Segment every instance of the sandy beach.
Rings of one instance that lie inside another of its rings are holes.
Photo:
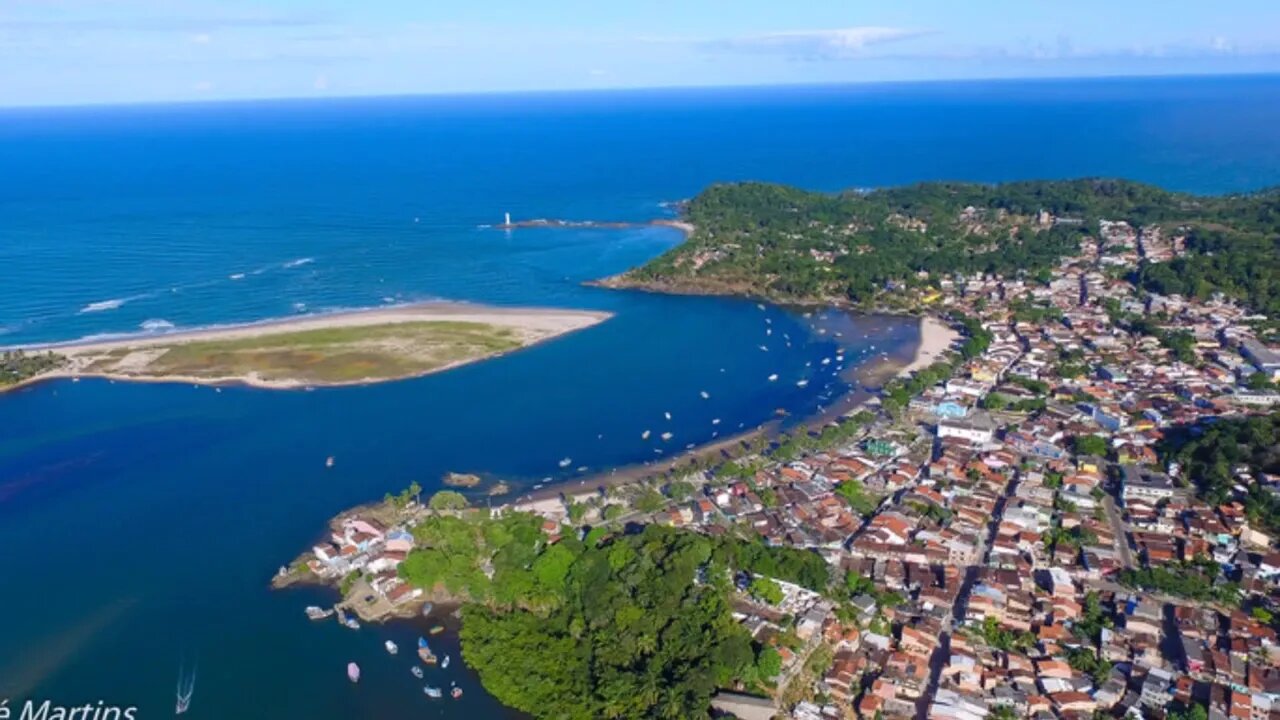
[[[920,331],[921,339],[912,361],[902,368],[899,375],[906,375],[928,367],[941,358],[960,339],[960,334],[955,330],[934,316],[926,315],[921,318]]]
[[[270,378],[251,372],[215,376],[148,371],[150,365],[174,349],[204,343],[261,339],[265,341],[304,332],[364,328],[395,329],[396,325],[419,328],[425,323],[441,324],[469,323],[509,332],[514,346],[525,347],[603,322],[610,317],[610,313],[548,308],[507,308],[458,303],[433,302],[272,320],[247,324],[210,327],[178,332],[140,335],[103,340],[45,344],[20,348],[32,352],[53,351],[69,358],[68,366],[7,388],[12,389],[55,378],[97,377],[135,382],[186,382],[209,385],[240,384],[272,389],[287,389],[318,385],[352,385],[413,377],[438,372],[496,355],[501,352],[482,353],[447,362],[420,372],[412,372],[395,377],[363,378],[334,382],[315,382],[285,378]]]

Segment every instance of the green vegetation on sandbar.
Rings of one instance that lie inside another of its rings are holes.
[[[118,372],[145,377],[181,376],[214,379],[252,376],[264,381],[327,384],[412,377],[450,365],[517,349],[524,343],[512,328],[471,322],[419,321],[266,333],[253,337],[222,340],[203,340],[114,350],[87,367],[88,372]],[[129,356],[150,352],[156,356],[145,360],[137,367],[130,366]]]
[[[66,364],[66,358],[52,352],[30,353],[19,350],[0,352],[0,388],[19,383],[41,374],[55,370]]]
[[[1185,237],[1186,254],[1167,263],[1142,263],[1134,273],[1134,281],[1146,290],[1206,298],[1219,290],[1272,315],[1280,311],[1280,191],[1213,197],[1176,193],[1140,183],[1118,180],[1020,181],[1003,184],[928,183],[896,188],[828,194],[763,183],[722,184],[709,187],[690,202],[687,214],[696,231],[688,241],[625,276],[624,283],[685,291],[740,293],[781,299],[866,301],[876,298],[887,286],[926,287],[953,273],[1000,273],[1007,276],[1040,277],[1065,257],[1076,255],[1083,237],[1098,237],[1100,220],[1127,221],[1133,225],[1158,227],[1167,235]]]
[[[731,571],[755,571],[825,589],[829,581],[827,565],[817,554],[790,548],[770,548],[757,541],[716,538],[654,525],[627,536],[594,531],[583,541],[567,535],[554,542],[542,532],[540,517],[515,512],[494,519],[476,510],[430,517],[413,529],[418,546],[400,566],[400,575],[414,585],[465,601],[461,637],[467,662],[499,701],[540,718],[682,718],[706,716],[711,695],[718,687],[758,688],[777,672],[771,649],[754,644],[746,630],[731,619]]]

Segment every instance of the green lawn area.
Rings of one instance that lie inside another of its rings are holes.
[[[521,347],[524,343],[512,328],[469,322],[421,321],[282,332],[248,338],[177,343],[142,368],[130,369],[130,374],[153,377],[186,376],[205,378],[243,377],[252,373],[264,380],[324,384],[401,378],[422,374],[453,363],[478,359]],[[93,368],[106,372],[132,351],[115,351]]]

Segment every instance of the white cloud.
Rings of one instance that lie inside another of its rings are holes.
[[[801,59],[846,59],[864,56],[869,47],[915,38],[932,33],[926,30],[875,26],[862,26],[837,29],[782,32],[722,39],[699,43],[704,50],[778,54]]]

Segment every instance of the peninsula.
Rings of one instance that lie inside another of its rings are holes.
[[[56,345],[24,349],[29,357],[38,350],[41,357],[56,358],[42,363],[43,371],[31,374],[9,387],[61,377],[101,377],[130,381],[185,382],[200,384],[241,384],[274,389],[362,384],[416,377],[496,356],[597,324],[610,317],[608,313],[555,309],[499,308],[456,303],[426,303],[413,305],[310,316],[284,320],[97,342]]]

